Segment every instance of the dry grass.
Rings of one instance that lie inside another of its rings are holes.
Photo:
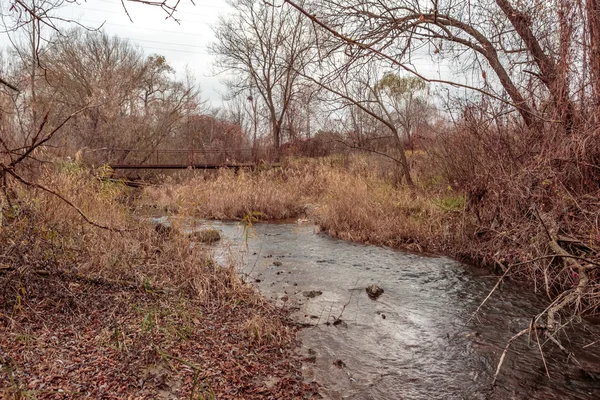
[[[448,224],[464,209],[464,196],[447,187],[435,187],[430,184],[417,190],[393,185],[394,174],[389,172],[389,165],[379,158],[362,155],[352,155],[312,159],[292,159],[287,161],[283,168],[254,172],[243,172],[223,171],[212,175],[199,172],[197,176],[182,183],[146,188],[140,200],[142,204],[159,204],[163,208],[204,218],[240,220],[252,213],[266,220],[304,217],[309,216],[332,235],[350,240],[390,246],[405,247],[417,250],[431,247],[449,234]]]
[[[599,273],[593,265],[597,265],[598,232],[597,171],[585,172],[580,165],[593,165],[596,150],[588,146],[585,151],[562,146],[560,152],[548,150],[548,157],[535,156],[510,159],[510,154],[527,154],[531,147],[509,135],[497,137],[481,133],[473,139],[468,129],[451,136],[448,142],[433,144],[429,152],[419,151],[408,154],[417,184],[416,189],[394,185],[394,166],[384,159],[360,154],[311,159],[290,159],[281,169],[235,174],[229,170],[213,175],[200,174],[186,182],[146,190],[142,197],[145,202],[159,202],[168,207],[207,218],[238,219],[256,212],[265,219],[309,217],[330,234],[347,240],[445,254],[501,269],[512,266],[511,275],[531,282],[552,301],[578,289],[581,273],[576,266],[552,255],[552,239],[587,264],[589,284],[583,292],[577,294],[579,308],[588,307],[593,311],[597,303]],[[578,165],[561,160],[583,159]]]
[[[167,240],[155,232],[152,225],[146,220],[134,218],[128,210],[126,202],[129,190],[119,182],[109,182],[94,178],[86,170],[74,168],[57,173],[50,170],[42,172],[39,178],[47,187],[60,193],[74,203],[93,221],[114,228],[116,232],[99,229],[88,224],[71,207],[55,196],[37,189],[33,190],[17,185],[12,210],[12,222],[5,230],[4,234],[21,238],[12,245],[4,248],[3,256],[18,263],[18,254],[26,253],[41,264],[35,268],[53,268],[86,276],[102,278],[115,282],[151,286],[184,288],[189,292],[200,293],[202,284],[196,280],[202,271],[209,267],[205,255],[195,254],[189,245],[189,239],[182,235],[175,235]]]
[[[199,386],[221,398],[302,398],[305,388],[298,373],[300,367],[291,351],[295,344],[295,330],[283,324],[287,313],[269,304],[253,288],[242,281],[234,268],[215,265],[198,246],[190,246],[192,238],[174,232],[168,235],[157,233],[147,218],[133,217],[128,204],[131,192],[119,182],[106,182],[73,164],[40,172],[37,180],[72,201],[93,221],[114,228],[119,231],[98,229],[85,222],[75,210],[54,195],[13,182],[6,188],[10,204],[5,204],[0,235],[0,398],[55,397],[63,393],[72,396],[102,397],[108,393],[117,398],[157,398],[161,391],[178,398],[193,397]],[[257,341],[248,341],[249,320],[260,333]],[[266,387],[263,379],[274,375],[283,377],[275,387]],[[238,361],[231,363],[232,353]]]
[[[260,212],[266,219],[282,219],[294,217],[302,211],[303,193],[311,190],[311,183],[299,172],[291,174],[283,174],[278,170],[270,170],[258,175],[245,172],[237,174],[229,170],[220,170],[215,177],[202,174],[189,180],[184,184],[167,184],[163,186],[147,188],[145,192],[144,201],[170,209],[176,209],[184,213],[206,218],[227,219],[241,219],[251,211]],[[291,191],[289,187],[296,187],[298,190]]]
[[[259,345],[262,345],[268,343],[275,343],[280,344],[286,340],[286,331],[287,329],[280,320],[275,320],[269,317],[258,314],[254,314],[244,324],[243,329],[248,338]]]

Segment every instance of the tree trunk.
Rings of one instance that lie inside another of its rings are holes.
[[[280,159],[280,142],[281,124],[279,123],[275,120],[273,120],[272,123],[273,138],[274,154],[274,161],[279,163]]]
[[[258,161],[257,140],[258,121],[257,108],[255,100],[254,101],[254,97],[252,101],[253,125],[253,131],[252,152],[252,157],[255,163]]]
[[[591,75],[594,100],[596,108],[596,113],[598,113],[597,107],[600,107],[600,0],[586,0],[586,10],[590,45],[589,52]],[[600,117],[599,115],[595,115],[596,123]]]
[[[544,52],[538,40],[535,36],[531,28],[531,16],[526,15],[513,8],[508,0],[496,0],[497,4],[508,19],[521,39],[522,39],[539,68],[541,79],[549,91],[553,99],[556,109],[560,112],[563,125],[567,133],[572,129],[574,117],[574,108],[568,94],[568,86],[566,80],[566,75],[559,72],[556,64],[552,58]],[[561,24],[567,22],[561,20]]]
[[[306,139],[310,139],[311,137],[311,133],[310,108],[310,97],[308,102],[307,100],[306,107]]]
[[[393,137],[394,135],[394,141],[396,145],[398,152],[399,152],[400,162],[404,178],[408,186],[413,187],[415,186],[410,173],[410,167],[407,160],[404,146],[401,140],[397,131],[395,131]]]

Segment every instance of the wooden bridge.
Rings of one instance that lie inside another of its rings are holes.
[[[253,160],[252,148],[220,149],[221,150],[204,149],[150,150],[128,149],[116,149],[102,148],[94,151],[94,158],[98,158],[109,165],[113,170],[124,169],[211,169],[230,168],[234,169],[247,168],[253,168],[257,165]]]

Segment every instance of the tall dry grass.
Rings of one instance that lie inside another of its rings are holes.
[[[156,205],[165,209],[174,209],[180,212],[205,218],[226,219],[240,219],[251,212],[261,212],[264,219],[283,219],[295,217],[301,213],[307,197],[323,189],[319,187],[324,181],[314,174],[307,175],[300,170],[287,171],[283,174],[281,170],[271,169],[258,174],[254,174],[242,171],[236,174],[233,170],[221,170],[214,175],[206,175],[201,173],[182,184],[167,183],[159,186],[146,188],[140,203]]]
[[[217,267],[200,248],[190,246],[192,238],[182,234],[173,233],[167,236],[157,233],[149,219],[133,215],[129,203],[132,193],[122,182],[102,179],[74,163],[58,167],[45,169],[38,175],[38,181],[43,182],[45,187],[59,194],[77,206],[91,222],[111,229],[101,229],[85,221],[75,209],[57,196],[41,189],[28,187],[15,182],[11,186],[10,207],[5,207],[4,223],[0,232],[0,258],[6,270],[17,270],[22,274],[32,273],[41,274],[67,273],[76,276],[107,281],[113,283],[148,288],[154,287],[183,292],[212,301],[235,296],[245,297],[250,301],[258,301],[259,297],[238,278],[234,269]]]
[[[464,196],[446,186],[432,186],[430,177],[423,178],[420,190],[394,185],[396,175],[385,160],[364,154],[325,157],[316,159],[288,159],[282,168],[251,172],[247,171],[234,172],[223,170],[215,174],[198,173],[195,177],[181,183],[170,183],[155,187],[146,188],[139,200],[141,204],[158,204],[164,209],[171,209],[184,214],[217,219],[242,219],[248,214],[256,215],[265,220],[296,218],[308,216],[332,235],[350,240],[389,246],[406,247],[416,250],[439,250],[451,231],[448,227],[464,207]]]

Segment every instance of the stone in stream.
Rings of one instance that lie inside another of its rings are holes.
[[[221,238],[220,232],[215,229],[208,229],[192,232],[189,236],[200,242],[205,243],[213,243],[219,241]]]
[[[375,284],[370,284],[366,289],[366,291],[370,299],[375,300],[381,296],[384,292],[384,290],[377,285]]]
[[[323,293],[320,291],[310,290],[312,291],[306,291],[302,292],[303,296],[307,297],[308,298],[314,298],[319,296]]]

